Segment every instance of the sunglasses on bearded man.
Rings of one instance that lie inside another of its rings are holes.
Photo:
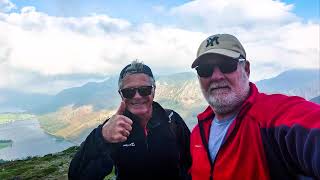
[[[152,92],[153,86],[139,86],[141,87],[128,88],[120,89],[119,92],[123,97],[127,99],[131,99],[135,96],[136,92],[138,92],[140,96],[145,97],[145,96],[149,96]]]
[[[214,67],[218,67],[222,73],[231,73],[237,70],[238,63],[246,61],[247,60],[241,57],[237,59],[231,59],[227,57],[223,57],[225,58],[221,60],[220,63],[214,64],[201,64],[199,65],[195,68],[199,77],[206,78],[212,76],[214,69]]]

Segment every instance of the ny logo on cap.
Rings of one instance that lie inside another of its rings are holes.
[[[218,42],[219,37],[215,36],[216,37],[210,37],[207,39],[207,43],[206,48],[209,46],[214,46],[213,42],[215,42],[215,44],[219,44],[219,40]]]

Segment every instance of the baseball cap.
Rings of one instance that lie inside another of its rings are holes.
[[[133,74],[142,73],[147,75],[153,78],[153,75],[151,69],[147,65],[140,63],[131,64],[133,63],[130,64],[124,67],[120,73],[119,79],[119,83],[127,74]],[[137,64],[140,64],[139,68],[133,67]]]
[[[238,39],[234,36],[229,34],[217,34],[209,37],[203,41],[198,49],[197,53],[197,57],[192,64],[191,68],[194,68],[199,65],[200,62],[202,57],[207,54],[216,54],[225,56],[229,57],[233,59],[238,58],[241,56],[245,59],[246,59],[246,53],[242,45]]]

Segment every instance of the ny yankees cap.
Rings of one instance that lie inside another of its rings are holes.
[[[216,54],[225,56],[229,57],[233,59],[238,58],[241,56],[245,59],[246,59],[246,53],[243,47],[240,42],[235,36],[228,34],[217,34],[209,37],[203,41],[198,49],[197,53],[197,57],[194,61],[191,67],[194,68],[199,65],[200,62],[203,56],[207,54]]]

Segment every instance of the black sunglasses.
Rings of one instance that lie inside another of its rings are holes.
[[[130,88],[126,88],[119,90],[119,92],[124,98],[129,99],[133,98],[135,96],[136,92],[138,92],[140,96],[147,96],[151,94],[152,92],[152,90],[153,86],[142,86],[140,87]]]
[[[246,60],[242,58],[237,58],[239,59],[225,59],[220,62],[221,63],[215,64],[201,64],[195,68],[199,77],[207,78],[208,77],[212,76],[214,69],[214,67],[218,67],[222,73],[231,73],[237,70],[238,63],[241,62],[246,61]]]

